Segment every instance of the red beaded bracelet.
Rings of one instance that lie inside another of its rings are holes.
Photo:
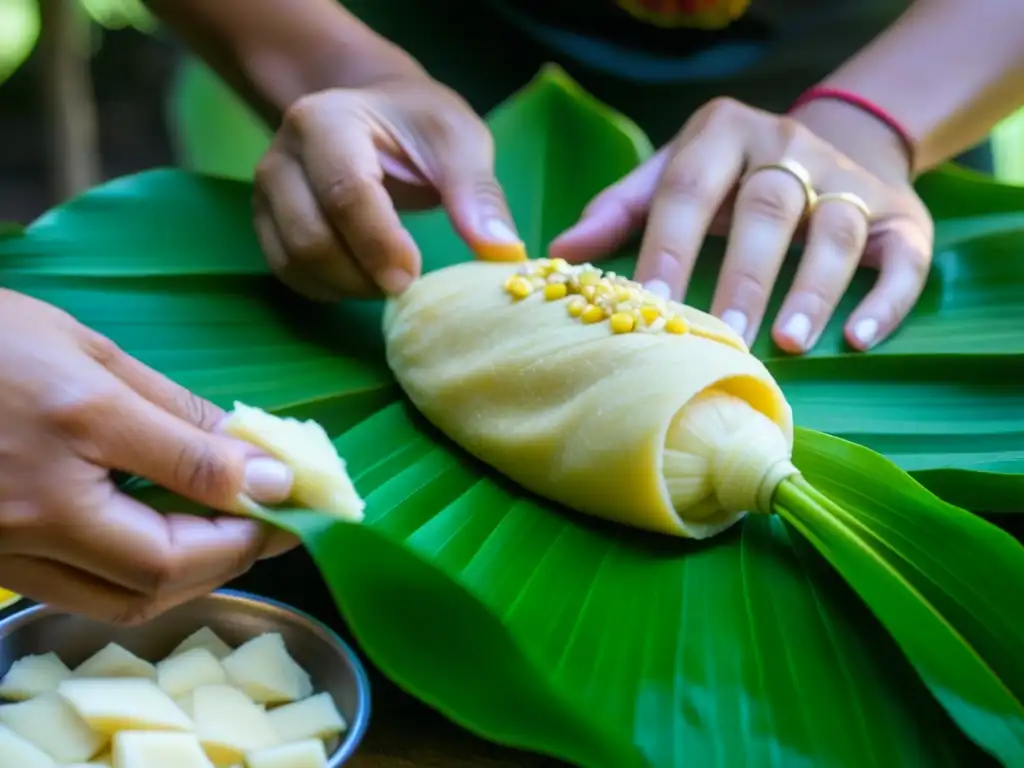
[[[830,99],[843,102],[867,113],[886,125],[898,136],[906,151],[910,167],[914,168],[915,150],[915,143],[907,129],[894,117],[890,113],[867,99],[852,92],[841,89],[824,86],[813,86],[805,91],[798,97],[790,108],[790,112],[812,101],[824,99]]]

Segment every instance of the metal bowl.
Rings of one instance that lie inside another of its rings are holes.
[[[325,625],[308,615],[277,601],[234,590],[220,590],[210,595],[178,607],[141,626],[128,628],[111,626],[37,605],[16,612],[0,621],[0,674],[5,674],[15,660],[26,655],[53,652],[73,668],[110,642],[116,642],[140,657],[154,662],[166,657],[186,636],[206,625],[233,647],[265,632],[280,632],[292,656],[311,676],[316,692],[330,692],[349,728],[329,756],[328,768],[340,767],[351,758],[367,730],[371,705],[369,683],[364,667],[349,646]]]

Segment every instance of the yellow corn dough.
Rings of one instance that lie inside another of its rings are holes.
[[[429,273],[388,304],[384,322],[388,362],[406,393],[423,415],[467,450],[528,489],[578,511],[657,532],[695,538],[711,536],[736,522],[747,511],[768,511],[773,491],[781,480],[797,471],[791,462],[792,412],[775,380],[729,327],[714,317],[677,303],[662,301],[636,284],[590,266],[572,267],[560,261],[539,260],[519,264],[472,262]]]

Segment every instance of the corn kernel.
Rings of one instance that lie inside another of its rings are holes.
[[[610,321],[611,328],[613,332],[618,334],[632,332],[635,322],[633,315],[625,312],[617,312],[611,316]]]
[[[596,285],[602,277],[598,271],[585,271],[579,277],[580,286],[588,287]]]
[[[650,325],[661,316],[661,312],[656,307],[650,306],[645,306],[640,309],[640,314],[646,324]]]
[[[592,304],[586,306],[581,315],[582,321],[587,324],[591,324],[599,322],[605,319],[605,311],[599,307]]]
[[[571,267],[564,259],[558,258],[554,258],[551,262],[552,271],[558,272],[562,272],[567,270]]]
[[[543,294],[546,300],[551,301],[564,298],[568,292],[566,285],[563,283],[549,283],[544,287]]]
[[[596,289],[594,285],[583,285],[580,291],[580,293],[583,297],[589,301],[593,301],[596,295]]]
[[[568,303],[567,308],[571,317],[579,317],[588,305],[587,300],[580,296],[576,296]]]
[[[687,323],[681,317],[672,317],[667,320],[664,328],[666,332],[676,334],[685,334],[688,329]]]
[[[517,299],[522,299],[530,295],[533,291],[533,286],[529,280],[524,277],[516,275],[510,278],[505,284],[505,290]]]

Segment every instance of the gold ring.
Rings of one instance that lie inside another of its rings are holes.
[[[870,222],[872,219],[872,214],[866,202],[859,196],[853,193],[845,192],[830,192],[819,194],[812,208],[817,210],[823,203],[830,202],[842,202],[853,206]]]
[[[814,208],[818,199],[818,195],[812,183],[809,173],[805,167],[793,160],[785,159],[778,162],[759,166],[751,171],[748,177],[760,172],[768,170],[780,170],[792,176],[802,187],[805,197],[805,214]]]

